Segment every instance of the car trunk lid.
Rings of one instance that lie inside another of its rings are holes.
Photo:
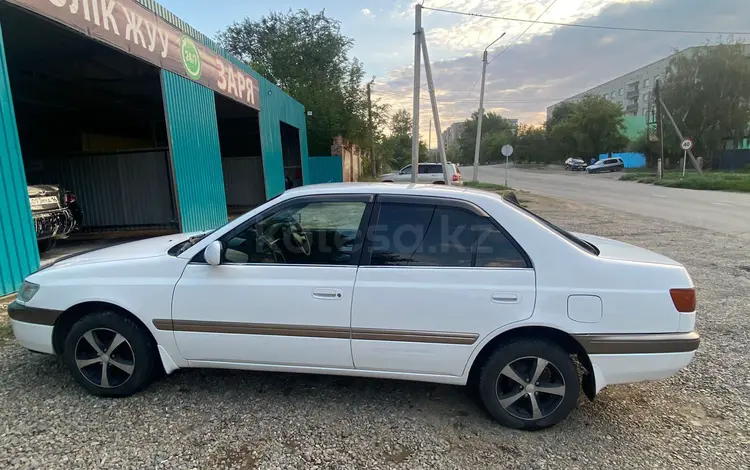
[[[657,264],[677,266],[681,266],[681,264],[667,257],[639,247],[622,242],[603,237],[586,234],[580,234],[576,233],[574,235],[596,246],[600,250],[599,257],[608,259]]]

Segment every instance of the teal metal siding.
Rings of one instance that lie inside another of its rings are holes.
[[[215,41],[201,33],[153,0],[136,0],[141,4],[177,28],[189,35],[228,60],[237,67],[252,75],[259,81],[261,98],[260,124],[266,189],[266,194],[269,199],[285,190],[280,129],[279,122],[282,121],[299,129],[303,174],[303,180],[307,185],[310,180],[308,165],[308,155],[306,121],[304,106],[253,70],[246,64],[219,46]]]
[[[280,88],[256,73],[252,72],[258,80],[260,85],[261,103],[260,121],[261,139],[266,185],[266,192],[268,199],[285,191],[283,160],[281,140],[280,122],[284,122],[298,129],[300,134],[300,139],[303,179],[305,185],[310,182],[305,111],[303,106],[284,92]]]
[[[1,27],[0,28],[0,198],[0,295],[8,294],[16,291],[25,277],[38,269],[40,260],[36,240],[36,235],[29,200],[10,86]]]
[[[343,182],[343,169],[341,156],[318,156],[314,157],[309,157],[308,161],[309,175],[309,180],[306,181],[307,184],[313,184],[330,183]]]
[[[181,229],[186,232],[206,230],[219,227],[227,222],[227,211],[217,123],[214,91],[183,77],[162,69],[162,83],[170,144],[170,150]]]

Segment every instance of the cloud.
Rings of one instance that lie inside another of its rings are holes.
[[[367,8],[363,8],[361,11],[363,15],[372,17],[376,16],[372,13],[372,11]]]
[[[500,110],[505,117],[520,119],[521,123],[540,123],[544,121],[547,107],[564,99],[670,55],[675,48],[682,49],[718,39],[713,35],[652,33],[560,27],[542,28],[542,33],[529,34],[487,66],[485,110]],[[747,0],[653,0],[653,2],[637,2],[610,4],[600,8],[595,16],[576,22],[584,24],[659,29],[749,31],[750,27],[742,13],[747,9]],[[481,73],[481,47],[471,48],[486,37],[480,35],[454,39],[461,42],[467,51],[454,50],[450,59],[434,60],[446,46],[427,32],[443,129],[453,122],[465,120],[478,109],[479,84],[477,80]],[[392,70],[376,82],[373,95],[392,105],[393,109],[412,109],[412,66]],[[431,113],[425,78],[422,72],[420,131],[426,138]],[[480,0],[456,0],[451,8],[462,10]],[[580,0],[576,4],[601,6],[602,1]],[[535,8],[537,1],[521,2],[517,8]],[[442,0],[431,0],[430,5],[438,6]]]

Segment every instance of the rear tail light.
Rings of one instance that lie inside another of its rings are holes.
[[[459,181],[460,177],[458,174],[453,174],[452,179],[455,182]]]
[[[677,310],[684,313],[693,312],[696,310],[696,301],[695,290],[691,288],[692,289],[670,289],[670,295],[674,305]]]

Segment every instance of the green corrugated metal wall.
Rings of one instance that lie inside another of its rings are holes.
[[[303,179],[306,184],[310,181],[309,176],[306,120],[304,107],[297,101],[257,73],[240,60],[223,49],[214,41],[180,19],[153,0],[136,0],[141,4],[155,13],[163,19],[213,50],[239,68],[252,75],[259,80],[261,100],[260,122],[266,191],[266,196],[270,198],[284,191],[285,187],[279,120],[299,129],[303,174]]]
[[[168,127],[171,158],[182,231],[187,232],[212,229],[224,224],[228,221],[219,141],[214,91],[172,72],[161,70],[162,84]]]
[[[259,81],[261,97],[261,108],[260,117],[261,139],[266,185],[266,192],[268,199],[285,191],[284,172],[281,139],[280,120],[299,129],[302,160],[303,180],[307,185],[309,181],[309,172],[306,125],[304,107],[298,102],[285,93],[278,87],[256,73],[252,72]]]
[[[27,189],[23,164],[8,74],[2,31],[0,26],[0,127],[2,135],[0,137],[0,296],[16,291],[24,278],[39,267],[39,255],[36,243],[36,236]]]
[[[309,178],[305,184],[311,184],[332,183],[343,182],[343,169],[341,156],[316,156],[308,158]]]

